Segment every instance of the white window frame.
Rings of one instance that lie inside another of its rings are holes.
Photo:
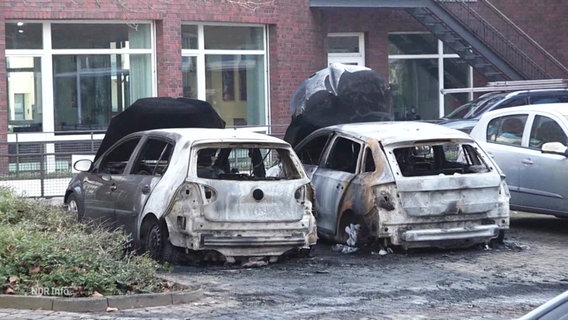
[[[444,104],[444,94],[441,93],[444,88],[444,59],[460,58],[459,54],[452,54],[444,53],[444,45],[441,40],[437,40],[438,44],[437,47],[438,53],[434,54],[424,54],[402,55],[388,55],[389,62],[392,59],[402,60],[409,59],[407,60],[428,59],[438,59],[438,87],[439,103],[438,108],[439,118],[444,117],[445,113]],[[469,79],[467,79],[472,87],[473,79],[473,68],[469,65]],[[390,32],[389,34],[428,34],[423,32]],[[474,98],[473,97],[472,93],[470,93],[470,99]]]
[[[55,121],[54,116],[55,108],[53,98],[53,92],[54,88],[53,81],[53,77],[52,60],[54,55],[66,54],[70,55],[93,54],[150,54],[152,63],[151,70],[151,79],[152,95],[157,96],[156,50],[155,23],[152,21],[128,21],[132,24],[150,24],[151,49],[52,49],[51,40],[51,24],[71,23],[80,24],[122,24],[126,23],[125,21],[103,20],[67,20],[63,21],[55,20],[49,20],[40,22],[33,20],[8,20],[3,23],[23,22],[26,23],[42,23],[43,49],[6,49],[6,58],[11,57],[41,57],[42,81],[42,120],[43,132],[15,133],[8,133],[7,138],[8,142],[24,142],[59,141],[103,139],[104,134],[75,134],[55,135]]]
[[[328,37],[358,37],[358,44],[359,52],[349,53],[328,53],[327,57],[328,59],[328,65],[334,63],[339,63],[355,65],[361,66],[365,66],[365,51],[364,32],[346,32],[342,33],[328,33]]]
[[[264,121],[265,125],[259,126],[251,126],[239,129],[251,130],[256,132],[269,133],[271,127],[270,118],[270,110],[269,77],[268,50],[269,46],[268,39],[268,26],[261,24],[212,23],[189,22],[183,22],[183,25],[188,25],[197,26],[198,44],[197,49],[182,49],[181,52],[182,57],[196,57],[197,95],[197,99],[205,101],[207,97],[206,92],[206,70],[205,55],[263,55],[265,70],[263,71],[264,75],[264,82],[263,89],[265,93],[264,103],[265,107],[265,117]],[[215,26],[222,27],[226,26],[249,27],[262,27],[264,32],[263,37],[263,50],[232,50],[210,49],[205,49],[204,30],[205,26]]]

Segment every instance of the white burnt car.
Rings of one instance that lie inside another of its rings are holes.
[[[504,175],[496,164],[476,142],[465,133],[430,123],[414,122],[371,122],[369,123],[345,124],[319,129],[302,140],[295,148],[315,189],[318,232],[321,237],[331,239],[341,243],[358,243],[376,241],[385,246],[393,245],[405,248],[422,247],[465,247],[503,237],[504,232],[509,226],[509,194]],[[358,234],[350,232],[358,229]]]
[[[179,253],[196,258],[213,257],[230,263],[243,258],[266,257],[273,261],[286,252],[308,250],[317,240],[315,220],[312,210],[312,191],[310,182],[299,160],[288,143],[276,138],[243,130],[221,129],[191,129],[175,128],[142,131],[130,134],[117,141],[93,162],[87,159],[77,161],[73,167],[80,172],[70,182],[64,200],[68,208],[80,218],[102,221],[108,225],[122,228],[131,235],[135,244],[159,260],[174,260]],[[277,161],[281,164],[278,176],[270,176],[266,170]]]

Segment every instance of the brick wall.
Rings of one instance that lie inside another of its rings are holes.
[[[108,20],[117,21],[140,20],[155,20],[157,28],[157,40],[158,96],[178,96],[182,94],[181,68],[181,22],[222,22],[257,23],[269,25],[269,41],[270,121],[275,127],[275,134],[280,135],[290,120],[289,100],[295,90],[306,77],[326,66],[325,35],[330,32],[366,32],[366,64],[388,78],[387,33],[393,31],[423,31],[423,27],[403,10],[376,9],[370,10],[353,9],[349,10],[309,10],[308,0],[273,0],[270,4],[251,10],[224,0],[157,0],[153,1],[131,0],[1,0],[0,7],[0,140],[6,132],[6,82],[4,24],[6,20],[26,19],[37,20]],[[524,0],[493,0],[492,2],[542,45],[564,63],[568,60],[567,51],[568,43],[564,41],[562,32],[568,25],[568,20],[564,16],[568,3],[562,0],[545,0],[528,2]]]
[[[158,96],[178,96],[182,95],[181,64],[181,22],[257,23],[270,25],[270,49],[269,53],[270,81],[271,123],[284,126],[290,122],[289,102],[290,98],[301,81],[310,74],[325,66],[325,57],[322,47],[322,39],[318,17],[309,10],[307,0],[275,0],[270,4],[251,10],[240,5],[221,0],[158,0],[154,1],[110,0],[29,0],[25,1],[13,0],[3,0],[2,5],[9,9],[2,10],[0,32],[0,110],[0,123],[6,124],[6,73],[4,53],[5,49],[4,24],[6,20],[26,19],[31,20],[106,20],[117,21],[140,20],[155,20],[157,28],[157,78]],[[6,125],[0,125],[0,134],[6,133]]]
[[[491,0],[491,3],[501,11],[512,21],[560,61],[563,65],[568,65],[568,43],[565,39],[564,30],[568,30],[568,20],[566,16],[568,9],[568,1],[562,0],[541,0],[537,1],[515,0]]]

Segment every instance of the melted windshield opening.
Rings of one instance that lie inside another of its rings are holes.
[[[300,179],[301,175],[292,158],[288,149],[248,145],[213,146],[200,149],[197,153],[197,176],[201,178],[217,179],[222,180],[277,180]]]
[[[474,146],[469,144],[445,143],[441,144],[423,144],[393,149],[395,156],[402,175],[406,177],[420,176],[467,174],[490,172],[489,168],[482,159]]]

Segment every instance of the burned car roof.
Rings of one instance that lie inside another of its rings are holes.
[[[387,121],[389,122],[371,122],[344,124],[332,126],[318,130],[319,131],[340,131],[355,137],[364,138],[370,138],[379,140],[384,144],[389,144],[404,141],[426,140],[453,139],[462,139],[473,140],[469,135],[461,131],[430,123],[422,122],[405,121],[395,122]]]
[[[135,132],[153,129],[164,128],[225,128],[225,123],[209,103],[201,100],[185,98],[157,97],[151,98],[143,98],[136,101],[122,112],[113,117],[110,122],[104,138],[96,154],[95,160],[101,155],[111,146],[117,141],[128,134]]]
[[[147,130],[142,133],[147,134],[160,134],[167,135],[176,140],[182,140],[190,142],[205,142],[210,141],[218,143],[225,142],[241,141],[263,143],[277,144],[289,146],[288,143],[278,138],[267,135],[246,130],[226,129],[204,128],[167,128],[163,129],[159,129]]]

